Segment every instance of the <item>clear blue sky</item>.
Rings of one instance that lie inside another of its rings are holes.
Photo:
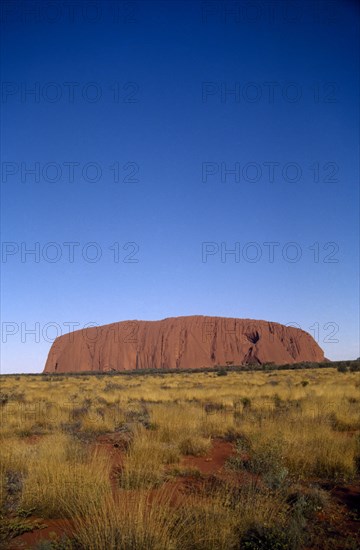
[[[280,2],[188,2],[54,2],[51,12],[48,2],[7,2],[3,5],[1,129],[2,186],[2,372],[41,372],[53,337],[73,322],[79,329],[88,323],[102,324],[129,319],[159,319],[171,316],[197,314],[242,317],[297,324],[314,335],[330,359],[359,357],[359,267],[358,223],[359,137],[358,76],[359,14],[355,1],[290,3]],[[271,260],[269,242],[277,243]],[[226,250],[237,249],[237,255],[226,254]],[[35,327],[37,335],[25,333]],[[38,247],[34,255],[24,253]]]

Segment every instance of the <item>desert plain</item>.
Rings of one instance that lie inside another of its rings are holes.
[[[0,544],[1,548],[70,549],[157,549],[340,549],[354,550],[359,547],[360,453],[360,388],[359,361],[335,363],[303,363],[278,367],[274,365],[249,366],[245,368],[221,367],[205,370],[170,372],[145,372],[12,375],[1,377],[0,486],[1,527]]]

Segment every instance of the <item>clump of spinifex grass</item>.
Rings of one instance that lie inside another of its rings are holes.
[[[225,484],[211,492],[189,498],[185,506],[179,511],[184,528],[183,542],[184,548],[194,548],[201,550],[224,548],[246,548],[241,542],[247,531],[254,525],[267,526],[274,529],[284,529],[289,519],[288,508],[284,498],[266,488],[262,489],[255,483],[250,483],[241,487],[236,488],[230,485]]]
[[[97,452],[90,453],[79,443],[70,437],[63,434],[58,434],[49,437],[37,445],[35,451],[29,460],[27,474],[24,479],[21,501],[21,507],[25,509],[30,508],[38,515],[44,517],[66,517],[69,506],[81,506],[82,502],[100,503],[104,495],[110,493],[110,464],[107,457],[103,453]]]
[[[250,444],[247,439],[245,445],[242,439],[238,441],[237,454],[229,458],[227,465],[230,469],[239,470],[244,469],[253,474],[270,488],[275,489],[282,487],[287,480],[288,473],[282,453],[281,443],[278,441],[267,441],[255,444]]]
[[[185,502],[174,503],[174,488],[164,485],[155,494],[153,490],[120,490],[116,498],[112,496],[105,497],[100,506],[95,506],[93,502],[87,503],[83,502],[81,509],[77,508],[74,530],[76,548],[86,548],[90,550],[97,550],[101,548],[116,548],[123,550],[195,549],[199,550],[236,549],[241,547],[241,540],[253,525],[259,525],[274,531],[285,527],[289,518],[287,503],[269,492],[260,492],[257,487],[251,485],[235,492],[231,487],[225,486],[211,494],[189,496]]]
[[[253,447],[248,465],[257,471],[256,461],[261,464],[264,453],[269,455],[267,463],[280,464],[287,469],[289,474],[294,477],[317,477],[334,481],[339,480],[352,480],[356,474],[355,458],[356,450],[356,439],[345,432],[335,432],[328,418],[328,412],[319,408],[319,403],[315,403],[313,411],[306,411],[307,404],[301,409],[293,408],[287,405],[286,414],[283,413],[283,408],[286,404],[286,400],[283,405],[278,406],[273,410],[260,409],[241,416],[239,423],[243,432],[252,443]],[[270,454],[276,447],[277,451],[272,460]]]
[[[163,491],[154,496],[147,490],[130,491],[126,490],[120,490],[117,499],[110,495],[104,497],[100,504],[96,505],[94,501],[87,502],[82,501],[81,505],[74,508],[69,507],[69,515],[75,516],[74,542],[76,548],[91,550],[96,550],[108,548],[115,548],[121,550],[157,550],[181,548],[182,528],[177,509],[170,505],[171,493]]]
[[[169,404],[162,405],[152,406],[152,418],[158,427],[158,437],[161,442],[178,446],[180,454],[200,456],[206,454],[211,445],[210,436],[203,425],[206,421],[206,414],[201,406],[181,405],[174,406]]]
[[[164,465],[178,462],[180,458],[179,448],[175,444],[161,441],[157,432],[147,430],[141,424],[135,428],[134,438],[125,456],[125,463],[120,475],[120,486],[129,489],[135,489],[153,487],[157,486],[163,482],[165,472]]]

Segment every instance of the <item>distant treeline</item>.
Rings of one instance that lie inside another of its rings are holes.
[[[334,361],[318,362],[304,362],[289,364],[277,365],[273,363],[244,365],[217,365],[213,367],[194,369],[176,369],[156,368],[140,370],[133,370],[91,371],[60,373],[62,372],[40,373],[23,373],[21,376],[37,376],[44,377],[44,379],[63,377],[92,376],[119,376],[154,375],[174,374],[209,373],[215,373],[219,376],[225,376],[231,372],[263,372],[289,370],[303,370],[327,368],[336,369],[340,372],[360,372],[360,359],[355,360]],[[19,374],[5,374],[1,376],[20,376]]]

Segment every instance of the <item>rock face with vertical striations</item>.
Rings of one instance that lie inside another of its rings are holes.
[[[279,364],[302,362],[324,362],[324,353],[312,337],[300,329],[271,322],[232,318],[196,316],[169,318],[158,321],[126,321],[80,330],[58,337],[51,347],[44,370],[47,373],[55,372],[114,371],[153,369],[195,369],[206,368],[222,365],[242,365],[272,363]]]

